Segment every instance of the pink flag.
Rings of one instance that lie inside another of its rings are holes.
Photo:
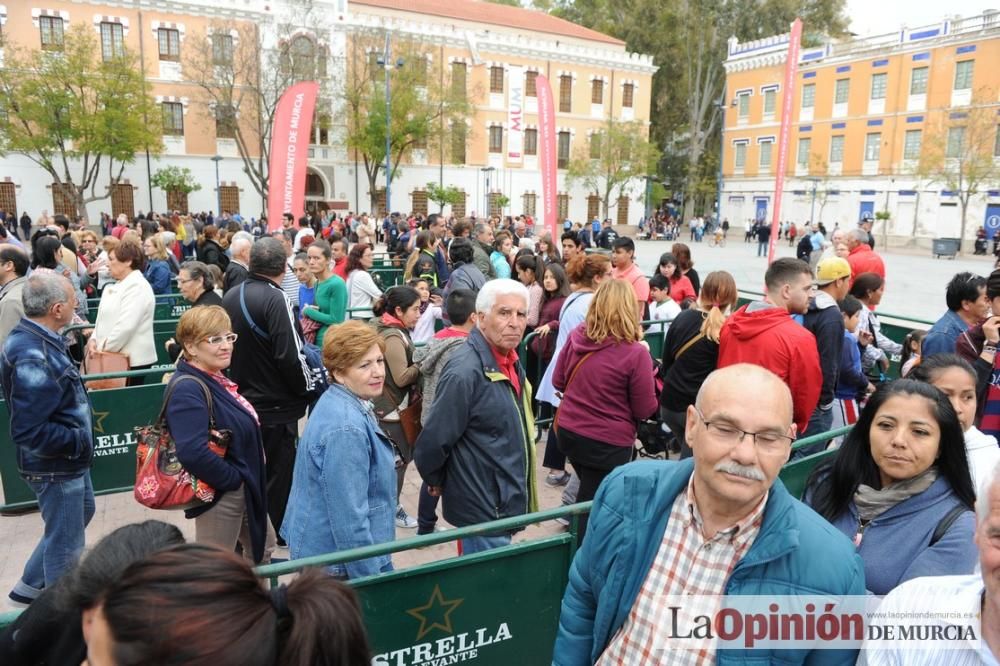
[[[537,108],[539,123],[538,149],[540,154],[539,161],[542,181],[543,225],[553,239],[558,238],[560,234],[560,222],[557,218],[556,196],[557,188],[557,153],[555,123],[555,114],[550,83],[545,76],[539,74],[536,79]]]
[[[276,108],[272,130],[268,190],[268,232],[282,228],[282,215],[288,211],[297,219],[304,214],[304,204],[307,160],[312,122],[319,87],[317,82],[301,82],[290,87],[283,93]]]
[[[794,99],[794,92],[800,46],[800,40],[802,29],[802,21],[798,17],[792,24],[785,71],[784,88],[776,170],[774,199],[768,257],[768,266],[774,261],[775,246],[779,235],[782,194],[788,151],[790,130],[792,122]]]

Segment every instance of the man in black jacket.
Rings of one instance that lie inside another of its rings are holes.
[[[817,295],[811,300],[803,321],[804,327],[815,335],[822,373],[822,381],[819,401],[802,436],[809,436],[828,431],[832,427],[833,406],[840,369],[842,347],[844,343],[844,323],[838,304],[849,292],[851,276],[850,266],[845,259],[835,256],[820,261],[816,270]],[[822,442],[812,446],[797,450],[796,455],[806,455],[825,449],[826,443]]]
[[[264,238],[254,243],[250,252],[249,278],[224,296],[223,305],[231,319],[232,329],[239,337],[234,347],[230,369],[230,376],[257,412],[261,425],[267,470],[267,495],[268,511],[276,531],[282,524],[293,473],[298,421],[305,413],[309,401],[306,395],[313,387],[303,348],[303,342],[289,302],[281,286],[285,270],[285,248],[277,238]]]

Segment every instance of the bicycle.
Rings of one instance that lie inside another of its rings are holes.
[[[726,243],[726,240],[723,234],[717,232],[712,238],[709,243],[709,247],[725,247]]]

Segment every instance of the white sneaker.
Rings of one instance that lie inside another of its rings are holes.
[[[415,529],[419,526],[417,520],[408,515],[401,505],[397,505],[397,512],[395,518],[396,527],[407,529]]]

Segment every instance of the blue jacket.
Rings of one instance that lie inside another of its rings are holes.
[[[231,431],[231,440],[225,457],[221,458],[208,449],[209,415],[204,393],[195,381],[186,380],[178,384],[171,394],[166,409],[166,423],[175,442],[178,460],[189,472],[215,489],[215,503],[226,493],[243,488],[254,561],[259,562],[263,558],[268,517],[266,507],[266,475],[261,430],[256,420],[227,390],[208,374],[198,369],[181,359],[178,363],[170,387],[183,375],[190,375],[202,380],[212,396],[214,417],[217,431]],[[197,517],[210,509],[214,504],[186,510],[185,515],[189,518]]]
[[[10,434],[15,446],[18,468],[22,475],[42,475],[52,478],[70,478],[79,476],[90,468],[94,453],[91,404],[77,368],[67,352],[64,339],[50,330],[23,317],[7,338],[0,356],[0,382],[10,415]]]
[[[574,559],[562,605],[553,663],[560,665],[594,664],[625,622],[661,544],[673,501],[685,490],[693,469],[692,459],[677,462],[647,461],[630,463],[613,471],[601,484],[590,515],[586,539]],[[775,480],[768,498],[759,535],[731,573],[724,592],[730,595],[864,595],[864,567],[850,544],[824,520],[789,494],[780,480]],[[756,650],[752,651],[720,650],[717,654],[717,664],[757,663],[855,664],[857,650],[778,651]]]
[[[969,327],[955,311],[948,310],[928,331],[921,345],[921,356],[928,356],[938,353],[955,353],[957,340]]]
[[[867,589],[875,595],[885,595],[903,582],[916,577],[967,574],[972,573],[978,558],[978,552],[973,540],[976,525],[974,513],[971,509],[961,514],[942,537],[931,547],[930,540],[937,526],[951,509],[961,504],[946,478],[939,476],[927,490],[900,503],[871,521],[865,529],[858,553],[864,561]],[[853,538],[858,531],[859,522],[857,510],[852,500],[847,511],[833,522],[834,526],[849,538]]]
[[[283,523],[280,532],[288,543],[291,560],[391,541],[395,538],[396,486],[395,455],[392,444],[379,427],[370,403],[362,401],[341,385],[333,383],[318,400],[297,447],[292,486]],[[389,554],[329,567],[330,573],[355,579],[393,570]]]
[[[857,339],[853,334],[846,330],[844,332],[841,353],[840,369],[835,394],[835,398],[843,400],[853,400],[862,389],[866,388],[869,382],[862,369],[860,352]]]
[[[155,295],[165,295],[171,293],[171,270],[168,262],[164,260],[154,259],[148,261],[147,265],[144,271],[144,275],[146,279],[150,284]]]

